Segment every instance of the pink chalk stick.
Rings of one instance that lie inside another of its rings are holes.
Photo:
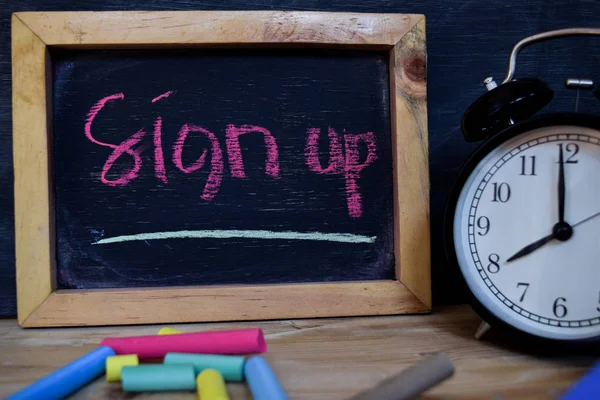
[[[116,354],[136,354],[141,359],[150,359],[163,358],[168,352],[189,353],[214,354],[241,355],[263,353],[268,349],[261,329],[246,329],[239,330],[187,333],[175,335],[164,335],[112,338],[104,338],[100,345],[112,348]]]

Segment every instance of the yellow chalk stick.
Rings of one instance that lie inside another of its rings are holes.
[[[198,398],[202,400],[229,400],[223,376],[217,370],[211,369],[205,369],[198,375],[196,379]]]
[[[163,335],[178,334],[183,333],[180,331],[172,328],[166,327],[164,327],[159,330],[158,335]]]
[[[139,363],[138,356],[134,354],[132,355],[119,355],[107,357],[105,366],[106,374],[106,382],[119,382],[121,379],[121,371],[122,367],[127,366],[137,366]]]

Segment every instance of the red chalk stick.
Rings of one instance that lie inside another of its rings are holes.
[[[105,338],[100,345],[112,348],[116,354],[137,354],[139,359],[148,359],[163,358],[168,352],[240,355],[262,353],[266,352],[267,347],[261,329],[246,329],[239,330],[187,333],[175,335],[162,335],[116,338]]]

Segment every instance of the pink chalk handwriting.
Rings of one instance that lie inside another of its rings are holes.
[[[112,148],[116,148],[116,145],[101,142],[93,138],[91,131],[92,124],[97,115],[101,109],[105,106],[107,102],[117,100],[117,99],[124,100],[124,93],[115,93],[117,94],[110,95],[103,98],[93,105],[87,115],[84,131],[87,138],[94,143],[103,146]]]
[[[124,100],[124,93],[117,93],[103,98],[96,103],[90,110],[87,115],[84,131],[87,138],[92,142],[101,146],[112,148],[112,152],[103,166],[100,179],[105,184],[111,186],[125,186],[132,180],[136,178],[141,167],[142,161],[140,155],[144,149],[133,149],[133,146],[137,145],[145,134],[144,130],[140,130],[132,136],[118,145],[102,142],[94,138],[91,132],[92,124],[99,113],[109,101],[113,101],[119,99]],[[112,167],[114,163],[124,152],[133,157],[134,163],[133,167],[129,170],[123,171],[119,178],[115,180],[110,180],[105,177]]]
[[[116,147],[107,160],[102,170],[101,177],[102,182],[110,186],[124,186],[137,177],[142,164],[142,161],[140,156],[143,150],[141,149],[132,149],[132,147],[138,144],[146,133],[142,129]],[[128,171],[123,173],[120,178],[112,181],[106,179],[106,175],[112,167],[114,163],[123,153],[131,155],[134,159],[134,166]]]
[[[160,180],[164,183],[168,183],[166,173],[162,145],[162,118],[158,116],[154,124],[154,133],[153,137],[154,149],[154,154],[155,174],[156,178]]]
[[[212,200],[218,192],[223,174],[223,165],[222,154],[217,137],[211,132],[199,126],[184,124],[178,133],[178,137],[173,147],[173,161],[178,169],[185,173],[191,173],[203,167],[206,159],[207,151],[205,148],[197,160],[187,167],[183,167],[182,156],[183,146],[189,132],[199,132],[205,134],[208,138],[211,144],[211,171],[201,197],[205,200]]]
[[[155,162],[155,174],[156,178],[160,180],[164,183],[168,183],[168,180],[166,174],[162,145],[162,119],[159,114],[154,124],[154,133],[153,137]],[[155,103],[160,100],[168,97],[175,93],[174,91],[167,91],[157,96],[150,101],[153,103]]]
[[[163,93],[156,97],[151,100],[152,103],[154,103],[164,98],[166,98],[175,93],[174,91],[168,91],[164,93]]]
[[[246,178],[241,151],[239,141],[239,136],[247,133],[258,132],[263,134],[266,148],[266,162],[265,173],[274,178],[279,178],[279,171],[278,150],[276,142],[274,138],[268,130],[259,126],[245,125],[239,127],[229,124],[226,130],[226,146],[229,159],[229,163],[232,177],[237,178]]]
[[[328,163],[324,169],[320,159],[319,144],[322,129],[310,127],[307,131],[304,151],[305,161],[309,171],[319,174],[344,175],[348,213],[351,218],[360,218],[363,213],[362,197],[360,187],[361,172],[377,159],[377,147],[374,133],[350,134],[343,130],[343,138],[332,127],[328,127]],[[188,174],[204,168],[210,153],[210,172],[201,196],[202,200],[211,201],[218,193],[224,174],[224,158],[218,138],[214,133],[202,127],[189,123],[182,125],[178,132],[172,148],[172,162],[179,171]],[[103,184],[110,186],[125,186],[139,175],[142,166],[142,154],[146,147],[140,145],[146,134],[143,128],[119,144],[105,143],[92,136],[92,126],[100,111],[110,102],[126,99],[123,93],[115,93],[101,99],[93,105],[86,116],[84,132],[88,140],[97,145],[113,149],[102,168],[100,179]],[[230,124],[225,127],[225,142],[231,177],[241,179],[246,177],[239,137],[246,134],[257,133],[262,135],[266,150],[265,165],[265,174],[274,179],[280,178],[279,152],[275,138],[268,129],[260,126],[246,125],[237,126]],[[162,143],[163,137],[163,118],[158,114],[153,124],[152,143],[154,147],[154,172],[158,181],[168,185],[167,173]],[[208,139],[208,143],[196,160],[187,165],[183,165],[183,149],[186,140],[191,133],[203,135]],[[107,176],[117,160],[125,153],[133,159],[133,166],[122,171],[117,179],[108,179]],[[153,98],[150,102],[155,103],[174,94],[174,91],[168,91]],[[366,146],[367,153],[364,160],[360,160],[361,146]]]
[[[359,218],[363,213],[361,196],[358,183],[360,176],[360,172],[366,167],[377,159],[375,137],[374,133],[369,132],[362,134],[354,135],[348,134],[344,134],[345,148],[345,173],[347,202],[350,217]],[[361,164],[359,160],[359,143],[364,141],[367,145],[367,153],[366,160]]]
[[[344,171],[344,158],[340,141],[339,136],[335,130],[329,127],[329,164],[327,168],[323,168],[319,159],[318,143],[320,134],[320,128],[309,128],[307,138],[305,150],[306,163],[309,168],[309,170],[320,174],[338,174]]]
[[[354,218],[359,218],[363,214],[361,194],[358,181],[362,170],[377,159],[375,137],[374,133],[370,132],[363,134],[347,134],[344,130],[345,155],[343,154],[339,136],[335,130],[330,127],[328,130],[329,144],[329,164],[327,168],[323,168],[319,159],[318,143],[321,130],[318,128],[308,128],[305,150],[305,155],[306,163],[310,171],[320,174],[333,174],[344,175],[346,186],[346,190],[347,204],[349,215]],[[360,155],[360,149],[359,145],[362,141],[367,144],[367,153],[366,160],[361,163],[359,159]]]

